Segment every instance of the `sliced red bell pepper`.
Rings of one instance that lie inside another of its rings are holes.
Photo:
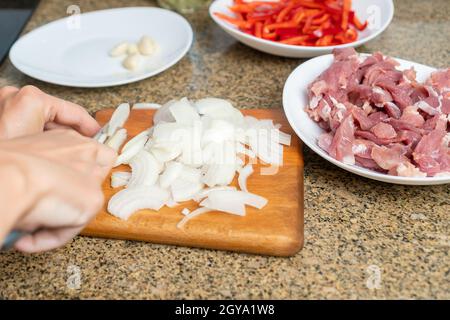
[[[342,19],[341,23],[341,27],[343,30],[347,30],[348,26],[349,18],[349,14],[351,7],[351,0],[343,0]]]

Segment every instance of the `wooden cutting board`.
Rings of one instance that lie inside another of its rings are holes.
[[[283,124],[281,130],[292,135],[292,146],[284,148],[284,164],[275,175],[259,175],[260,169],[263,165],[258,164],[254,165],[254,174],[249,177],[248,182],[249,191],[267,198],[269,202],[261,211],[247,206],[247,215],[242,217],[219,212],[210,212],[192,219],[181,230],[175,226],[183,217],[181,211],[184,207],[192,210],[199,206],[193,201],[183,203],[179,206],[174,208],[163,207],[160,211],[144,210],[137,212],[126,222],[106,213],[107,202],[113,194],[119,190],[110,188],[110,176],[105,180],[103,187],[105,198],[105,205],[101,211],[81,234],[89,236],[146,241],[155,243],[177,245],[235,251],[280,256],[287,256],[296,254],[303,246],[303,159],[301,149],[301,143],[290,127],[282,111],[275,109],[268,110],[258,109],[256,110],[243,110],[244,114],[249,115],[262,119],[272,119],[277,123]],[[125,126],[130,138],[134,136],[141,131],[151,126],[154,110],[133,110]],[[101,125],[110,120],[113,109],[97,111],[96,118]],[[124,165],[113,169],[113,171],[129,171],[129,167]]]

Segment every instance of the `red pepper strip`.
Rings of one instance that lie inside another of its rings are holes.
[[[330,27],[326,28],[322,28],[322,34],[325,35],[335,35],[339,34],[340,31],[341,33],[341,29],[336,27]]]
[[[325,10],[334,15],[339,15],[339,17],[342,13],[342,11],[340,7],[334,3],[325,3]]]
[[[298,11],[294,16],[292,20],[296,26],[298,26],[305,16],[305,13],[302,11]]]
[[[326,20],[328,21],[323,22],[320,26],[321,29],[326,30],[324,29],[328,29],[331,27],[331,23],[330,20]]]
[[[359,31],[363,31],[367,26],[368,25],[368,21],[366,20],[363,25],[356,16],[357,15],[353,15],[353,21],[352,21],[355,26]]]
[[[229,17],[229,16],[222,13],[220,13],[216,12],[215,15],[220,18],[240,28],[246,29],[250,29],[252,27],[253,23],[245,21],[242,21],[235,18]]]
[[[294,21],[287,21],[285,22],[275,23],[267,25],[266,28],[271,31],[272,30],[278,29],[281,28],[292,28],[297,26]]]
[[[343,30],[347,30],[348,28],[349,14],[351,7],[351,0],[342,0],[344,1],[343,4],[342,16],[341,27]]]
[[[237,4],[239,5],[234,5],[229,7],[230,10],[234,12],[247,13],[253,12],[255,8],[247,4]]]
[[[311,25],[313,18],[313,16],[309,15],[311,16],[308,16],[304,25],[302,31],[304,34],[308,33],[308,31]]]
[[[272,17],[273,13],[265,14],[258,14],[250,13],[248,14],[247,15],[247,21],[251,22],[264,21]]]
[[[289,38],[300,36],[299,32],[299,28],[295,27],[296,28],[277,29],[275,31],[276,33],[280,38],[282,40]]]
[[[329,20],[330,16],[329,14],[326,14],[322,15],[322,17],[318,18],[312,20],[312,24],[319,25],[320,25],[328,20]]]
[[[259,38],[262,38],[262,34],[263,24],[262,22],[256,22],[255,25],[255,36]]]
[[[347,42],[352,42],[356,40],[357,38],[357,32],[353,29],[347,29],[345,32],[344,37],[346,38]]]
[[[299,36],[290,38],[280,41],[280,43],[288,44],[292,45],[296,45],[303,44],[308,38],[307,34],[302,36]]]
[[[282,22],[287,15],[293,8],[294,7],[294,3],[290,3],[284,8],[280,11],[276,19],[276,22]]]
[[[327,35],[320,38],[318,39],[315,44],[318,46],[326,46],[330,45],[333,39],[333,35]]]
[[[235,12],[236,18],[237,19],[241,21],[244,21],[244,18],[242,13],[237,12],[236,14]]]
[[[276,39],[277,35],[275,32],[270,33],[266,33],[264,31],[262,35],[263,39],[272,40]]]
[[[302,6],[308,8],[312,8],[323,9],[326,7],[323,4],[317,3],[313,1],[307,1],[299,0],[295,3],[298,4]]]
[[[322,12],[322,11],[315,9],[306,9],[308,10],[304,10],[304,11],[307,17],[308,16],[313,16],[313,18],[315,18],[321,14]]]
[[[260,9],[267,8],[265,9],[272,8],[279,6],[281,4],[278,2],[260,2],[262,1],[256,2],[257,1],[249,3],[241,4],[236,4],[232,6],[229,7],[230,10],[236,12],[243,12],[247,13],[252,12],[259,7],[262,7],[258,9]]]

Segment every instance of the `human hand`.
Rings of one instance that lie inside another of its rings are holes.
[[[10,86],[0,88],[0,139],[11,138],[38,133],[44,130],[59,128],[70,128],[74,129],[83,135],[91,137],[97,133],[100,128],[98,124],[89,114],[84,108],[78,105],[52,96],[45,93],[33,86],[26,86],[20,89]]]
[[[79,134],[73,130],[53,130],[39,134],[13,139],[0,141],[0,175],[10,178],[0,184],[0,203],[6,204],[1,213],[1,220],[5,225],[10,220],[8,228],[0,229],[0,240],[4,238],[9,230],[13,229],[22,231],[35,232],[20,239],[15,245],[16,249],[25,252],[36,252],[48,250],[62,246],[79,233],[96,214],[103,204],[103,194],[101,190],[101,185],[115,161],[116,153],[111,149]],[[12,212],[17,212],[12,219]]]

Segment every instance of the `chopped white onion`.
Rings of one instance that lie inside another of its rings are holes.
[[[151,110],[158,109],[162,107],[160,104],[154,103],[135,103],[132,108],[133,110],[138,109]]]
[[[181,171],[179,175],[179,179],[184,180],[190,182],[196,183],[200,182],[202,177],[202,173],[200,169],[194,168],[187,166],[183,166]]]
[[[187,208],[183,208],[185,209],[182,209],[181,213],[184,215],[188,215],[190,212],[191,211]]]
[[[203,184],[199,182],[194,182],[194,183],[189,181],[178,179],[171,184],[170,188],[173,199],[178,202],[187,201],[191,200],[199,191],[203,189]]]
[[[242,202],[235,201],[235,199],[231,199],[226,200],[224,199],[220,199],[220,198],[213,201],[208,197],[208,198],[204,199],[200,204],[200,206],[219,211],[241,216],[245,216],[246,213],[245,208],[245,204]]]
[[[161,187],[166,188],[168,188],[180,175],[183,169],[183,164],[179,163],[180,162],[171,161],[166,164],[166,168],[160,176],[159,182]]]
[[[177,225],[177,228],[183,228],[184,225],[191,219],[202,214],[213,211],[214,210],[208,209],[210,208],[200,207],[202,208],[198,208],[195,210],[186,215],[185,216]]]
[[[169,108],[172,104],[176,102],[175,100],[171,100],[159,108],[154,115],[153,120],[153,124],[158,124],[164,122],[174,122],[175,120],[172,115]]]
[[[164,163],[175,159],[176,158],[180,155],[182,150],[180,145],[173,145],[170,149],[167,145],[163,147],[155,144],[149,148],[148,149],[157,160]]]
[[[180,204],[174,200],[173,199],[171,196],[166,202],[165,205],[170,208],[173,208],[179,206]]]
[[[232,186],[219,186],[211,188],[206,188],[202,190],[194,196],[193,200],[197,202],[199,202],[203,199],[208,196],[209,193],[213,191],[224,190],[236,190],[236,187]]]
[[[196,121],[200,120],[200,117],[196,110],[192,105],[187,98],[183,98],[176,102],[171,104],[169,107],[170,112],[177,123],[181,124],[185,124],[189,125]]]
[[[132,174],[127,186],[128,187],[140,186],[141,185],[151,186],[155,184],[158,178],[161,168],[161,166],[155,158],[148,152],[142,149],[130,162],[130,166],[132,170]]]
[[[93,138],[99,142],[99,143],[104,144],[108,138],[108,135],[105,133],[100,133],[97,138]]]
[[[253,173],[253,168],[251,164],[248,164],[242,168],[239,172],[238,180],[239,188],[243,191],[248,192],[247,185],[247,180],[249,176]]]
[[[267,199],[247,191],[247,179],[254,172],[251,164],[245,164],[246,156],[259,159],[268,164],[282,165],[283,156],[283,145],[290,145],[291,137],[279,130],[280,126],[269,119],[260,120],[250,116],[245,116],[227,100],[212,98],[201,99],[192,104],[186,97],[178,101],[172,100],[160,107],[156,112],[153,120],[154,126],[138,134],[125,144],[115,164],[129,164],[132,172],[116,172],[111,177],[112,187],[127,185],[126,192],[119,192],[111,198],[107,211],[126,220],[134,211],[144,208],[158,210],[164,205],[171,207],[179,206],[179,202],[193,200],[200,203],[200,208],[191,212],[186,208],[181,211],[185,216],[177,226],[181,228],[188,220],[200,214],[215,210],[242,216],[246,213],[246,204],[261,210],[267,203]],[[109,123],[94,137],[98,140],[107,139],[107,144],[119,149],[124,140],[124,129],[120,129],[129,114],[129,104],[122,104],[115,111]],[[160,105],[140,103],[134,105],[133,109],[155,108]],[[236,175],[237,171],[240,191],[229,185]]]
[[[170,196],[168,191],[157,186],[136,186],[138,187],[126,188],[121,190],[112,196],[108,204],[108,212],[121,219],[126,220],[135,212],[139,210],[146,209],[159,210],[166,202]]]
[[[116,131],[118,128],[123,127],[129,116],[130,110],[130,105],[127,103],[121,103],[116,109],[112,115],[108,125],[107,132],[108,136],[112,136]]]
[[[127,130],[123,128],[119,128],[105,143],[105,144],[113,149],[117,152],[118,152],[123,143],[126,141],[127,137]]]
[[[143,148],[148,139],[149,135],[150,129],[148,129],[141,132],[135,136],[126,143],[122,149],[122,152],[125,152],[136,145],[140,146],[139,147],[135,149],[139,149],[139,151]]]
[[[242,191],[219,190],[217,191],[213,191],[209,193],[207,198],[200,203],[200,205],[213,209],[230,213],[240,215],[245,215],[245,205],[249,205],[256,208],[261,209],[267,204],[267,199],[257,195],[250,193]]]
[[[112,188],[116,188],[121,187],[127,185],[128,181],[129,181],[131,176],[131,172],[113,172],[111,175],[111,186]]]

